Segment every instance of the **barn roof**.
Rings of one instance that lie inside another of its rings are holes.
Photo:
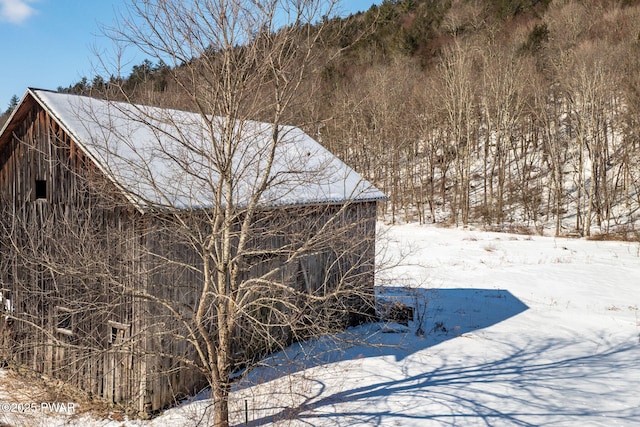
[[[150,206],[158,206],[191,209],[211,207],[214,202],[214,190],[219,181],[221,166],[216,159],[222,147],[211,142],[220,139],[223,119],[219,117],[203,117],[199,114],[176,110],[106,101],[88,97],[34,89],[28,89],[23,101],[30,95],[49,112],[102,171],[141,209]],[[278,126],[279,138],[270,175],[268,188],[260,199],[262,205],[281,205],[327,203],[341,203],[349,200],[361,201],[386,199],[385,195],[299,128],[288,126]],[[267,123],[247,121],[236,122],[232,132],[237,144],[223,149],[234,149],[230,168],[236,179],[232,194],[236,205],[246,204],[259,182],[261,171],[265,170],[274,126]]]

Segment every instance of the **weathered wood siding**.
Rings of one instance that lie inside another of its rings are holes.
[[[241,279],[250,287],[253,279],[267,277],[288,285],[295,291],[320,296],[328,294],[337,287],[361,290],[351,294],[349,300],[338,296],[321,301],[321,307],[309,307],[308,317],[301,316],[286,327],[274,326],[269,333],[271,341],[267,342],[263,339],[264,331],[253,330],[240,319],[233,348],[239,363],[261,356],[291,342],[306,338],[317,328],[327,331],[336,330],[365,321],[374,315],[374,280],[376,202],[353,203],[346,207],[339,205],[300,206],[262,211],[252,228],[251,255],[245,256]],[[147,338],[147,388],[148,392],[147,409],[156,410],[173,403],[175,399],[198,391],[207,384],[205,376],[191,362],[201,366],[193,346],[184,339],[189,334],[161,304],[165,301],[171,302],[172,306],[194,311],[201,295],[203,280],[201,251],[196,250],[205,243],[192,238],[199,233],[182,233],[179,227],[172,233],[170,223],[164,222],[156,231],[147,233],[147,248],[149,252],[149,292],[159,299],[157,303],[150,303],[150,310],[146,316],[149,334]],[[293,258],[291,254],[315,237],[318,241]],[[194,219],[194,228],[207,229],[206,220],[201,223]],[[267,307],[262,307],[262,314],[267,322],[271,313]],[[310,317],[324,311],[322,319]]]
[[[67,382],[91,394],[122,402],[140,400],[140,357],[133,357],[137,349],[113,339],[114,324],[127,336],[135,336],[140,333],[136,318],[141,306],[121,291],[141,279],[136,273],[140,245],[134,213],[128,207],[104,202],[88,184],[96,169],[69,137],[43,109],[34,103],[22,106],[21,119],[11,138],[3,140],[0,146],[0,195],[2,215],[0,233],[0,287],[10,290],[13,315],[19,320],[4,325],[5,353],[10,362]],[[100,189],[107,191],[108,184]]]

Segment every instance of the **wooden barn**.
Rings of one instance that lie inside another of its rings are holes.
[[[29,88],[0,133],[0,301],[4,314],[1,355],[8,364],[71,384],[87,393],[149,413],[167,406],[207,385],[206,371],[197,360],[200,340],[191,330],[193,320],[200,316],[212,325],[216,314],[204,301],[217,301],[214,291],[203,291],[209,278],[233,276],[241,285],[232,296],[245,304],[234,321],[233,353],[239,366],[290,341],[306,338],[323,321],[328,331],[362,321],[372,314],[376,204],[385,196],[298,128],[249,121],[232,125],[233,154],[227,168],[219,166],[216,141],[224,139],[215,125],[216,119],[181,111],[114,102]],[[219,233],[229,237],[234,268],[220,277],[220,266],[209,262],[223,248],[215,237],[220,223],[229,222]],[[232,173],[234,185],[219,192],[222,174]],[[243,326],[253,323],[268,325],[258,330]]]

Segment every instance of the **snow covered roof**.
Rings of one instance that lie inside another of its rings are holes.
[[[224,147],[220,135],[224,118],[204,117],[198,114],[175,110],[113,102],[82,96],[32,89],[26,91],[50,113],[103,172],[141,209],[150,206],[157,206],[190,209],[213,207],[215,190],[220,180],[221,159],[232,149],[230,168],[235,179],[233,191],[234,204],[245,205],[260,183],[271,148],[275,150],[266,190],[260,199],[261,206],[326,203],[341,203],[347,201],[383,200],[386,196],[299,128],[284,125],[278,128],[278,143],[272,147],[274,125],[254,121],[236,122],[232,133],[235,143]]]

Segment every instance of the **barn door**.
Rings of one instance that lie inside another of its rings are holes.
[[[132,357],[129,344],[130,334],[130,326],[116,322],[108,321],[109,339],[109,350],[106,354],[105,367],[106,368],[104,393],[106,398],[115,403],[121,402],[131,397],[128,392],[131,388],[130,382],[132,379],[131,371]]]

